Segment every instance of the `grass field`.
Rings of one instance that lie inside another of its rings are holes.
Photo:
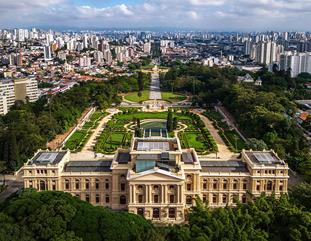
[[[169,92],[161,92],[162,98],[164,100],[170,102],[177,102],[182,101],[186,99],[186,96],[182,95]]]
[[[142,96],[140,97],[138,96],[138,92],[134,92],[128,93],[125,97],[126,100],[133,102],[138,102],[136,103],[142,102],[148,100],[149,100],[149,90],[145,90],[143,91],[142,92]]]

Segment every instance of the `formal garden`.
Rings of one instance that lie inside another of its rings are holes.
[[[131,92],[129,93],[124,96],[125,100],[138,103],[142,103],[141,102],[149,100],[149,90],[144,90],[140,92],[137,91],[133,92]]]
[[[116,114],[106,125],[95,146],[95,151],[99,153],[110,154],[114,153],[119,148],[128,148],[130,145],[132,136],[136,133],[135,129],[137,125],[137,119],[140,122],[146,120],[167,120],[169,112],[143,112],[138,109],[129,109],[123,108],[121,113]],[[207,129],[205,128],[204,124],[198,116],[186,110],[180,110],[174,109],[172,112],[173,117],[177,119],[179,124],[175,130],[178,131],[178,136],[180,139],[182,148],[195,148],[199,154],[205,154],[217,151],[217,145]],[[168,132],[168,136],[173,137],[175,132],[172,130]],[[140,133],[141,137],[142,133]]]
[[[228,126],[222,115],[214,110],[209,109],[209,110],[203,113],[203,114],[211,120],[215,128],[217,128],[220,135],[231,151],[238,153],[239,152],[243,149],[246,148],[246,144],[244,141],[236,131]]]
[[[70,150],[74,152],[80,152],[83,147],[91,135],[93,130],[96,128],[100,120],[105,116],[106,116],[106,112],[99,111],[95,111],[90,117],[88,121],[85,122],[83,126],[79,129],[76,130],[66,142],[64,146],[65,146],[65,148]]]

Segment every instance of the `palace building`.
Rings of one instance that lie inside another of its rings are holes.
[[[171,223],[180,223],[186,220],[189,208],[194,205],[196,196],[207,202],[212,207],[234,206],[238,202],[245,203],[264,192],[268,195],[273,193],[278,197],[283,193],[287,193],[288,177],[288,165],[272,151],[249,151],[243,150],[239,158],[232,160],[208,159],[199,159],[194,149],[182,149],[178,138],[155,137],[147,137],[143,138],[133,138],[130,150],[119,149],[113,158],[95,158],[91,160],[72,158],[70,151],[39,151],[19,171],[23,178],[25,188],[34,188],[40,191],[47,190],[57,190],[67,192],[94,205],[109,207],[113,210],[123,210],[143,216],[156,222]]]

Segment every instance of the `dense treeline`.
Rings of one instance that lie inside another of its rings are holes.
[[[150,74],[145,74],[141,72],[137,72],[139,73],[129,76],[117,76],[113,77],[110,81],[113,85],[117,92],[121,92],[125,93],[137,91],[141,91],[149,88],[150,80]]]
[[[289,77],[287,72],[281,72],[270,73],[265,69],[253,75],[254,79],[261,78],[263,83],[262,87],[249,84],[237,84],[237,77],[247,73],[234,68],[211,68],[196,64],[191,63],[189,64],[179,64],[173,65],[169,72],[165,76],[161,75],[161,81],[162,89],[177,91],[186,91],[190,92],[194,95],[193,102],[202,105],[208,105],[222,102],[234,117],[239,126],[248,138],[257,139],[263,144],[273,149],[283,158],[287,160],[292,168],[301,172],[310,178],[311,176],[311,159],[309,153],[309,146],[302,132],[293,121],[292,117],[296,110],[296,106],[293,101],[297,97],[301,98],[308,97],[309,93],[304,87],[304,83],[311,81],[311,76],[304,74],[294,79]]]
[[[101,108],[106,108],[110,106],[112,102],[119,102],[120,100],[115,89],[112,84],[106,83],[89,82],[87,83],[82,83],[78,86],[76,86],[67,92],[58,94],[52,97],[43,97],[34,103],[16,103],[6,116],[0,117],[0,166],[2,169],[13,170],[22,165],[23,162],[32,156],[37,149],[46,147],[46,143],[59,133],[63,133],[73,126],[86,108],[93,104]]]
[[[280,198],[262,196],[253,201],[249,200],[248,204],[239,203],[233,208],[228,207],[213,209],[208,207],[207,203],[203,203],[200,199],[196,199],[196,206],[191,209],[188,215],[190,221],[186,224],[163,227],[154,227],[150,222],[139,216],[123,212],[113,212],[102,207],[95,207],[66,193],[49,191],[39,192],[32,190],[26,190],[17,196],[0,205],[0,241],[15,241],[22,240],[33,241],[37,240],[48,241],[106,241],[119,241],[142,240],[159,241],[163,240],[172,241],[207,241],[230,240],[291,241],[302,241],[311,240],[311,214],[310,210],[311,196],[311,185],[304,183],[292,188],[289,197],[284,195]]]
[[[200,200],[196,200],[196,204],[189,216],[189,225],[175,226],[166,230],[166,240],[171,241],[191,241],[232,240],[258,240],[263,241],[268,240],[279,241],[296,240],[294,241],[311,240],[311,213],[304,208],[297,205],[285,195],[278,199],[271,197],[267,197],[263,196],[246,205],[238,204],[236,208],[232,208],[228,207],[224,208],[212,209]],[[311,201],[309,196],[309,202]]]
[[[125,212],[113,212],[102,207],[95,207],[88,203],[80,200],[67,193],[57,192],[36,192],[32,190],[26,190],[18,197],[12,199],[0,206],[0,241],[18,241],[20,240],[27,241],[47,240],[56,241],[143,241],[147,240],[152,241],[161,241],[162,239],[157,234],[151,223],[139,216]]]

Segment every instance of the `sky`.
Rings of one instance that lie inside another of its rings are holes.
[[[309,31],[311,19],[311,0],[126,0],[9,0],[0,0],[0,28],[29,27],[66,28],[83,28],[87,29],[94,28],[174,28],[213,31],[265,31],[269,30],[284,31]]]

